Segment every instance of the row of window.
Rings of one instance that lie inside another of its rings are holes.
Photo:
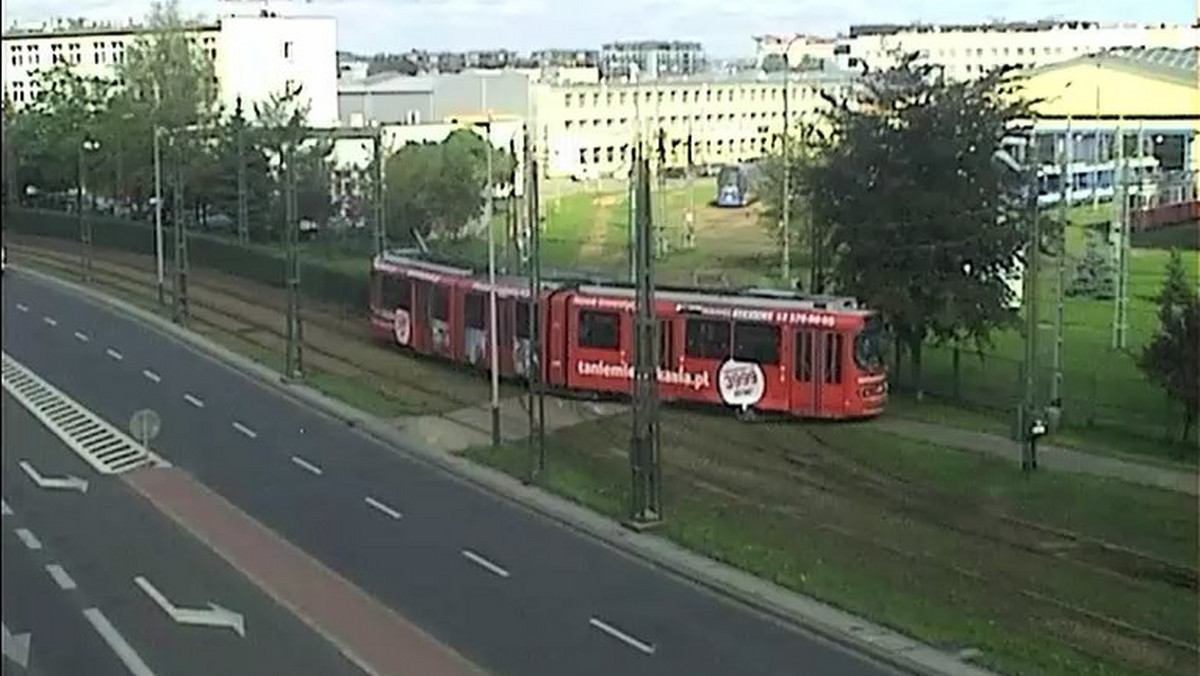
[[[686,89],[644,89],[639,93],[642,101],[648,103],[703,103],[766,100],[781,100],[783,86],[746,85],[699,87],[695,85]],[[563,94],[563,107],[592,107],[620,105],[629,105],[637,102],[638,90],[629,91],[587,92],[567,92]],[[791,94],[796,100],[817,99],[821,88],[806,86],[793,87]],[[825,88],[840,97],[845,95],[845,87],[838,86]]]
[[[774,141],[767,136],[747,138],[697,142],[693,153],[701,158],[714,156],[723,159],[729,159],[727,155],[733,154],[743,159],[748,159],[766,154]],[[606,164],[618,164],[626,162],[631,158],[632,148],[628,143],[622,145],[596,146],[578,149],[578,160],[581,165]],[[680,146],[668,150],[668,160],[676,162],[686,161],[686,146]]]
[[[644,123],[653,126],[686,125],[690,122],[723,123],[731,123],[782,118],[782,110],[776,110],[752,111],[737,113],[709,113],[705,114],[646,116],[642,118]],[[564,128],[569,131],[577,127],[582,130],[586,129],[590,126],[594,128],[619,126],[623,127],[629,124],[633,118],[627,117],[605,118],[569,120],[564,120]],[[799,114],[793,112],[793,117]]]
[[[106,41],[98,40],[90,44],[93,50],[92,59],[94,65],[115,64],[123,63],[125,55],[125,43],[121,41]],[[83,62],[81,43],[74,42],[70,43],[49,43],[51,65],[62,63],[77,65]],[[10,63],[15,66],[36,66],[41,64],[39,42],[23,45],[13,45],[11,49]],[[211,59],[216,60],[215,37],[204,37],[200,42],[206,55]],[[289,56],[291,43],[285,43],[285,56]],[[196,38],[188,38],[192,45],[198,45]]]
[[[780,361],[780,326],[759,322],[736,322],[690,317],[686,321],[684,353],[687,357],[718,360],[732,358],[767,365],[777,365]],[[814,378],[816,364],[822,365],[819,374],[825,383],[841,383],[841,355],[844,348],[844,338],[839,334],[801,331],[797,333],[795,375],[797,380],[807,382]],[[620,347],[622,314],[600,310],[582,310],[580,314],[577,345],[592,349],[616,350]],[[409,279],[381,276],[380,299],[384,307],[411,310],[412,288]],[[468,329],[486,330],[487,295],[479,292],[468,292],[464,298],[464,323]],[[427,307],[428,317],[438,321],[449,321],[449,295],[445,287],[432,285]],[[516,334],[520,339],[529,337],[529,301],[519,300],[516,305]],[[669,329],[662,332],[661,363],[669,367],[670,333]]]

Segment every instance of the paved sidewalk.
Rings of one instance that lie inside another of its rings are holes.
[[[1038,467],[1059,471],[1094,475],[1152,487],[1200,496],[1200,477],[1197,473],[1170,469],[1106,456],[1096,455],[1048,444],[1038,444]],[[895,418],[882,418],[871,423],[879,429],[901,436],[949,447],[992,455],[1020,464],[1021,448],[1016,441],[993,434],[947,427],[925,422]]]

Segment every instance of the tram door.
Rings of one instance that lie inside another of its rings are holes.
[[[844,336],[839,332],[817,329],[796,329],[792,391],[792,409],[796,414],[821,417],[838,416],[843,412],[843,357],[845,349]]]

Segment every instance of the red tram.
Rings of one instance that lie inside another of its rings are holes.
[[[884,325],[878,313],[859,308],[853,299],[762,290],[729,292],[660,288],[655,293],[659,332],[659,395],[665,400],[687,400],[810,418],[847,419],[881,414],[887,398]],[[550,280],[540,288],[542,340],[535,356],[529,338],[530,287],[527,278],[496,278],[499,367],[503,376],[523,378],[533,364],[542,364],[542,380],[552,389],[577,392],[630,393],[632,383],[634,351],[634,291],[633,287]],[[371,322],[378,336],[422,354],[489,369],[487,322],[489,283],[470,270],[433,263],[410,251],[375,256],[370,290]]]

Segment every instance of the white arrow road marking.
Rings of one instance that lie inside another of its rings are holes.
[[[394,519],[400,519],[402,516],[400,512],[379,501],[372,497],[368,496],[365,499],[366,504]]]
[[[6,501],[7,500],[0,499],[0,515],[7,516],[14,514],[12,510]]]
[[[232,425],[234,429],[251,439],[257,438],[257,433],[253,430],[240,422],[234,421]]]
[[[323,474],[323,470],[319,467],[309,462],[298,456],[292,456],[291,459],[293,463],[311,473],[319,476]]]
[[[480,555],[470,550],[462,550],[462,555],[469,560],[478,565],[503,578],[509,577],[508,571]]]
[[[66,590],[71,590],[77,587],[76,583],[62,566],[58,564],[50,564],[46,566],[47,573],[51,576],[61,589]]]
[[[593,616],[589,621],[590,625],[636,649],[648,655],[654,655],[656,648],[652,645],[641,641]]]
[[[209,609],[191,609],[179,608],[172,603],[144,577],[139,576],[134,579],[135,583],[161,608],[176,622],[180,624],[231,628],[240,636],[245,637],[245,628],[244,619],[242,615],[209,601]]]
[[[51,489],[60,489],[77,490],[81,492],[86,492],[88,487],[88,482],[84,479],[69,475],[63,478],[44,477],[27,461],[22,460],[18,463],[20,468],[26,473],[35,484],[42,488]]]
[[[33,532],[28,529],[20,528],[13,531],[19,539],[31,550],[39,550],[43,547],[40,541]]]
[[[83,615],[96,630],[128,669],[133,676],[155,676],[155,674],[98,608],[88,608],[83,611]]]
[[[90,339],[88,335],[79,331],[75,331],[74,335],[79,341],[84,342],[88,342]]]
[[[31,639],[31,634],[27,633],[14,635],[10,631],[7,626],[0,622],[0,647],[4,657],[11,660],[23,668],[27,667],[29,659]]]
[[[47,325],[52,326],[57,326],[58,321],[54,318],[49,316],[43,316],[43,320]]]
[[[190,394],[185,393],[183,397],[187,402],[195,407],[200,408],[204,408],[204,402],[200,399]]]
[[[118,361],[123,360],[123,355],[119,352],[111,348],[106,349],[106,354],[113,359]]]

